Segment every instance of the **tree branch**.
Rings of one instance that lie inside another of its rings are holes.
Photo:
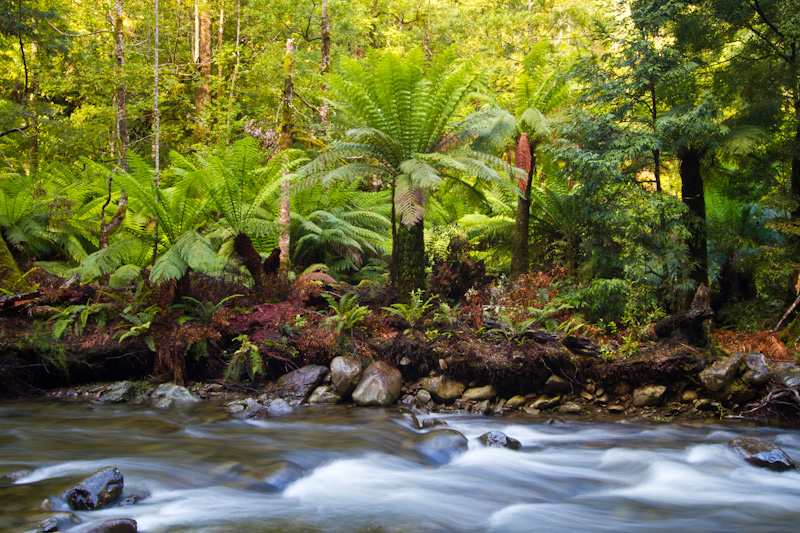
[[[0,132],[0,138],[6,135],[16,132],[22,132],[30,127],[30,124],[28,124],[22,127],[13,128],[3,132]]]

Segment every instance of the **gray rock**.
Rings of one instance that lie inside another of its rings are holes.
[[[585,408],[581,405],[577,403],[573,402],[568,402],[562,405],[557,408],[557,412],[563,414],[579,414],[585,412]]]
[[[341,401],[341,397],[337,393],[333,391],[333,387],[329,385],[325,385],[316,387],[309,398],[308,403],[313,404],[335,404]]]
[[[349,397],[355,389],[361,377],[363,370],[361,363],[354,358],[345,356],[340,356],[333,359],[330,364],[331,380],[334,391],[343,398]]]
[[[241,413],[243,411],[247,408],[245,404],[239,401],[234,401],[234,402],[227,403],[225,407],[228,412],[233,414],[237,413]]]
[[[159,385],[152,394],[151,398],[156,401],[154,405],[157,408],[169,408],[175,406],[184,406],[197,402],[201,399],[193,394],[186,388],[173,383]]]
[[[446,375],[424,378],[420,381],[421,387],[429,392],[433,400],[439,403],[451,403],[460,398],[466,387],[463,383],[455,380]]]
[[[100,395],[99,400],[102,403],[124,403],[129,402],[135,398],[137,392],[135,387],[130,381],[125,381],[114,384],[110,389]]]
[[[124,498],[119,502],[118,506],[122,507],[136,504],[146,499],[151,494],[147,491],[141,491],[139,492],[135,492],[130,494]]]
[[[427,429],[432,428],[439,426],[445,426],[447,425],[446,421],[433,417],[431,418],[427,418],[422,420],[421,426],[423,429]]]
[[[744,356],[741,352],[724,359],[716,362],[699,373],[699,377],[701,381],[709,391],[717,393],[725,394],[735,379],[744,361]]]
[[[128,518],[119,518],[115,519],[107,520],[99,524],[91,526],[90,528],[85,530],[85,533],[136,533],[138,530],[136,521]]]
[[[432,396],[428,391],[424,389],[420,389],[416,394],[416,399],[418,403],[422,404],[426,404],[432,400]]]
[[[268,408],[260,403],[253,401],[249,406],[247,410],[244,414],[246,418],[251,419],[261,419],[269,417],[269,413]]]
[[[487,447],[508,448],[514,450],[520,449],[521,445],[520,441],[509,437],[504,433],[497,431],[493,431],[482,434],[478,439],[483,445]]]
[[[633,393],[633,405],[636,407],[647,407],[656,405],[660,403],[667,389],[666,386],[660,385],[651,385],[635,389]]]
[[[787,362],[775,364],[772,369],[772,373],[778,385],[781,387],[800,389],[800,369],[797,365]]]
[[[123,490],[124,482],[123,476],[116,467],[111,466],[97,472],[77,485],[67,490],[63,497],[72,510],[97,510],[107,506],[120,496]]]
[[[515,395],[509,399],[505,404],[505,408],[509,410],[515,410],[520,408],[526,403],[527,399],[523,396],[519,395]]]
[[[309,365],[288,373],[277,380],[278,395],[290,401],[297,400],[301,403],[307,402],[312,392],[323,380],[329,372],[329,369],[320,365]]]
[[[418,419],[414,413],[407,409],[401,408],[399,410],[401,419],[403,420],[405,424],[415,430],[421,429],[422,427]]]
[[[353,401],[360,406],[386,406],[394,404],[400,396],[402,391],[402,375],[398,369],[382,361],[376,361],[364,370],[361,379],[352,395]]]
[[[80,517],[70,512],[58,512],[60,513],[55,513],[41,521],[39,529],[37,529],[37,533],[47,533],[59,531],[65,531],[72,528],[77,524],[81,523]]]
[[[769,380],[770,376],[770,372],[763,354],[759,353],[752,353],[745,356],[746,371],[743,376],[743,380],[750,385],[754,387],[763,387]]]
[[[485,386],[470,388],[463,392],[463,397],[469,400],[478,401],[488,400],[497,397],[497,390],[495,386],[490,384]]]
[[[700,412],[704,412],[717,411],[719,408],[719,403],[707,398],[702,398],[697,400],[693,404],[693,408]]]
[[[480,415],[484,415],[491,414],[491,407],[490,403],[488,399],[481,401],[472,406],[470,410],[472,414]]]
[[[737,438],[729,441],[729,446],[747,461],[755,466],[769,469],[775,471],[781,472],[798,468],[797,464],[784,452],[779,448],[773,444],[756,438]]]
[[[270,402],[267,408],[269,416],[282,416],[291,413],[293,409],[289,403],[285,399],[281,398],[276,398]]]
[[[468,449],[468,440],[464,435],[457,431],[450,429],[442,429],[440,430],[435,430],[416,436],[411,442],[413,450],[427,463],[439,465],[448,463],[452,458]]]
[[[552,375],[547,380],[544,386],[544,393],[550,396],[555,396],[567,393],[570,391],[570,384],[564,379],[556,375]]]

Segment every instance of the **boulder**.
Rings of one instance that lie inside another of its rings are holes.
[[[772,443],[755,438],[735,438],[729,442],[729,446],[748,462],[756,466],[780,472],[798,468],[797,464],[784,452]]]
[[[746,356],[745,359],[746,370],[743,376],[743,381],[753,387],[763,387],[769,380],[770,376],[770,372],[763,354],[759,353],[751,353]]]
[[[482,434],[478,439],[483,445],[487,447],[508,448],[514,450],[520,449],[521,445],[520,441],[509,437],[505,434],[499,431],[493,431]]]
[[[323,385],[314,389],[308,401],[309,404],[335,404],[341,401],[341,397],[334,391],[332,386],[328,385]]]
[[[97,472],[66,491],[63,497],[72,510],[97,510],[107,506],[119,497],[123,490],[124,482],[123,476],[116,467],[111,466]]]
[[[297,400],[301,403],[307,402],[313,390],[320,385],[329,372],[329,369],[320,365],[309,365],[287,373],[277,380],[278,395],[290,401]]]
[[[561,404],[563,398],[560,396],[551,397],[546,394],[541,396],[530,405],[529,407],[533,409],[540,410],[545,410],[553,408]]]
[[[491,407],[490,403],[488,399],[486,399],[477,403],[471,407],[470,412],[476,415],[484,415],[491,414]]]
[[[382,361],[375,361],[365,369],[359,382],[352,395],[353,401],[360,406],[387,406],[395,403],[402,393],[402,376],[398,369]]]
[[[519,395],[515,395],[509,399],[505,402],[504,407],[509,410],[515,410],[520,408],[526,403],[527,399],[523,396]]]
[[[432,396],[428,391],[424,389],[420,389],[416,394],[416,399],[418,403],[422,404],[426,404],[432,400]]]
[[[800,369],[797,365],[787,362],[775,364],[772,369],[773,376],[777,384],[781,387],[796,389],[800,389]]]
[[[544,393],[550,396],[556,396],[570,392],[570,384],[564,379],[555,375],[551,375],[547,380],[544,386]]]
[[[355,389],[361,377],[363,370],[361,363],[353,357],[344,356],[340,356],[333,359],[330,364],[331,380],[334,390],[340,397],[345,398],[349,397]]]
[[[666,386],[660,385],[651,385],[635,389],[633,393],[633,405],[636,407],[647,407],[656,405],[660,403],[667,389]]]
[[[169,408],[175,406],[183,406],[191,404],[200,400],[200,398],[192,393],[186,388],[173,383],[167,383],[161,385],[154,390],[151,397],[155,402],[154,406],[157,408]]]
[[[568,402],[561,405],[557,408],[557,412],[563,414],[580,414],[585,412],[586,408],[580,404],[575,402]]]
[[[440,375],[442,376],[430,377],[422,379],[420,383],[423,389],[427,390],[430,394],[433,400],[439,403],[451,403],[461,397],[466,387],[463,383],[455,380],[446,375]]]
[[[489,400],[497,396],[497,388],[493,385],[485,385],[487,386],[470,388],[466,389],[463,393],[463,397],[469,400],[480,401]]]
[[[432,418],[427,418],[422,420],[421,426],[423,429],[427,429],[432,428],[439,426],[446,426],[447,424],[446,422],[440,419],[434,417]]]
[[[701,381],[708,390],[715,393],[726,394],[731,385],[735,379],[744,361],[744,356],[741,352],[724,359],[716,362],[699,373],[699,377]]]
[[[127,518],[120,518],[116,519],[107,520],[99,524],[95,525],[84,531],[86,533],[135,533],[138,531],[137,527],[137,523],[135,520]]]
[[[267,407],[268,414],[271,416],[282,416],[291,413],[293,409],[285,399],[281,398],[277,398],[271,401]]]
[[[40,526],[36,531],[36,533],[47,533],[59,531],[65,531],[72,528],[77,524],[81,523],[80,517],[70,512],[58,512],[44,519],[40,522]]]
[[[468,449],[468,441],[466,437],[458,431],[450,429],[441,429],[432,431],[417,436],[411,441],[411,445],[414,451],[427,463],[439,465],[448,463],[452,458]]]
[[[106,391],[100,395],[99,400],[102,403],[124,403],[129,402],[135,398],[136,394],[136,388],[130,381],[123,381],[113,385]]]

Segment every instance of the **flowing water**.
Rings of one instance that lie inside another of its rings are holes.
[[[23,476],[15,481],[0,481],[0,531],[31,531],[47,513],[38,508],[45,497],[54,497],[100,468],[115,464],[125,477],[125,493],[150,494],[138,504],[76,514],[85,522],[125,517],[137,520],[140,532],[391,532],[667,531],[796,531],[800,522],[800,471],[778,473],[748,465],[726,445],[731,438],[750,435],[774,442],[796,460],[800,459],[800,431],[713,423],[669,423],[573,420],[556,421],[528,416],[484,417],[453,415],[439,417],[470,439],[469,449],[445,465],[433,466],[420,461],[406,443],[415,435],[396,409],[360,409],[345,407],[303,407],[284,417],[257,421],[233,419],[219,403],[204,402],[196,407],[163,411],[141,406],[118,406],[26,401],[0,403],[0,475],[15,471]],[[297,478],[281,490],[269,490],[261,482],[276,461],[289,461],[301,467]],[[476,437],[490,430],[501,431],[523,443],[519,451],[481,447]]]

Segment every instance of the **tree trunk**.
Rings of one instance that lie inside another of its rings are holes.
[[[795,83],[796,88],[793,92],[793,99],[795,126],[795,136],[793,150],[793,154],[791,166],[791,178],[790,187],[798,204],[791,216],[796,220],[800,218],[800,78],[796,77]]]
[[[199,121],[203,110],[211,103],[210,84],[212,65],[211,37],[212,29],[211,17],[207,6],[204,5],[199,8],[198,18],[199,22],[199,32],[197,38],[199,55],[197,62],[197,66],[200,76],[200,82],[196,89],[195,96],[196,116]]]
[[[0,288],[14,292],[18,292],[22,289],[16,286],[22,277],[22,275],[12,255],[2,234],[0,232]]]
[[[228,111],[226,121],[225,136],[225,144],[228,144],[231,133],[231,124],[234,106],[234,99],[236,84],[240,66],[240,53],[241,19],[241,11],[240,0],[237,0],[236,13],[237,19],[236,30],[235,47],[234,52],[235,60],[233,72],[231,76],[231,80],[230,89],[228,97]]]
[[[283,111],[280,129],[280,146],[281,150],[291,149],[294,142],[293,106],[294,88],[293,81],[294,53],[294,39],[287,39],[284,61],[284,86],[282,107]],[[279,220],[280,228],[279,244],[281,271],[288,271],[290,264],[290,210],[289,181],[285,179],[281,186],[281,200]]]
[[[528,173],[525,181],[519,180],[518,185],[522,194],[518,198],[514,242],[511,265],[511,277],[513,278],[527,272],[529,259],[529,227],[531,191],[533,179],[536,173],[535,148],[530,142],[527,134],[523,132],[518,143],[515,158],[515,165]]]
[[[412,291],[425,288],[425,254],[424,231],[424,221],[422,219],[410,228],[401,223],[397,225],[394,249],[397,260],[397,272],[394,287],[401,302],[408,302]]]
[[[124,78],[123,0],[115,0],[115,15],[114,22],[116,75],[119,82],[116,98],[116,131],[117,167],[126,173],[129,171],[127,162],[125,158],[130,145],[130,141],[127,124],[126,85]],[[109,241],[109,233],[121,224],[127,211],[127,191],[122,191],[116,211],[107,225],[104,214],[111,200],[113,180],[113,176],[109,178],[106,201],[101,209],[99,248],[103,249],[107,248]]]
[[[266,281],[265,271],[261,261],[261,257],[255,248],[250,237],[243,233],[239,233],[234,239],[234,250],[241,259],[245,267],[253,278],[256,292],[262,290]]]
[[[330,22],[327,5],[327,0],[322,0],[321,11],[321,72],[323,76],[323,83],[322,88],[323,98],[327,91],[327,87],[325,83],[325,75],[330,72],[331,51]],[[327,124],[329,120],[329,108],[327,100],[323,99],[319,109],[320,121],[324,128]]]
[[[154,5],[155,26],[154,29],[154,142],[153,146],[154,164],[154,179],[157,190],[160,185],[160,123],[159,100],[159,0],[155,0]],[[154,239],[153,250],[151,260],[151,266],[155,264],[158,251],[158,220],[156,219],[154,225]],[[156,201],[161,201],[157,192],[156,197]]]
[[[691,210],[686,224],[690,234],[689,245],[689,255],[692,265],[690,277],[698,284],[708,284],[708,263],[706,217],[703,180],[701,172],[701,165],[702,151],[690,148],[680,153],[680,172],[682,187],[682,195],[683,201]]]
[[[218,39],[217,54],[221,54],[222,50],[224,33],[224,8],[220,6],[218,29]],[[221,88],[222,77],[223,79],[223,62],[218,60],[217,63],[218,68],[217,71],[217,76]]]

